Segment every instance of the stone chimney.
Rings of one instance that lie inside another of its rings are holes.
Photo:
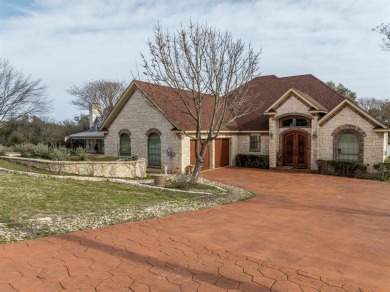
[[[95,103],[90,105],[89,114],[89,124],[90,128],[91,128],[96,118],[100,116],[99,109],[99,104]]]

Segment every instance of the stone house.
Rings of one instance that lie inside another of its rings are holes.
[[[346,99],[313,75],[292,76],[279,78],[275,75],[256,77],[245,85],[250,87],[249,94],[255,94],[256,98],[253,105],[257,110],[251,114],[238,119],[223,129],[216,140],[210,144],[206,154],[203,170],[235,165],[236,154],[254,154],[269,155],[271,168],[282,166],[317,170],[317,159],[357,161],[368,164],[370,172],[374,163],[382,162],[387,156],[388,134],[390,129],[364,111],[352,102]],[[194,150],[194,142],[181,131],[195,132],[188,116],[178,109],[179,100],[176,92],[172,88],[135,80],[131,83],[101,127],[101,131],[105,136],[105,155],[114,156],[124,156],[133,155],[146,158],[149,166],[163,169],[167,167],[169,172],[184,172],[187,166],[195,163]]]

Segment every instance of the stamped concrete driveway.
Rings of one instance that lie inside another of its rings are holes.
[[[0,245],[0,291],[57,291],[65,289],[75,291],[219,291],[361,291],[358,287],[375,291],[390,291],[390,184],[378,182],[298,173],[291,174],[238,168],[225,168],[201,174],[207,178],[247,188],[255,193],[256,197],[250,200],[229,205],[139,222],[125,224],[12,244]]]
[[[249,189],[257,195],[254,199],[215,210],[209,216],[188,218],[179,222],[178,229],[191,226],[187,237],[201,239],[222,246],[227,249],[290,266],[341,281],[347,280],[376,291],[390,291],[390,184],[376,181],[362,180],[312,174],[290,173],[281,173],[250,169],[227,168],[203,174],[205,178]],[[176,226],[170,226],[172,232]]]

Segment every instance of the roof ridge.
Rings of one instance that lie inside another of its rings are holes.
[[[280,77],[278,78],[281,79],[287,78],[300,77],[313,77],[315,78],[315,76],[309,73],[310,74],[303,74],[295,75],[291,75]],[[319,80],[317,77],[316,79]],[[322,82],[321,79],[320,81]]]

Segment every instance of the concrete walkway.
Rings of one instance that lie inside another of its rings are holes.
[[[390,291],[390,220],[389,185],[384,183],[307,174],[288,174],[246,169],[225,168],[220,170],[204,173],[204,177],[247,187],[257,194],[255,199],[230,205],[140,222],[132,223],[12,244],[0,245],[0,291],[57,291],[65,289],[76,291],[265,291],[333,291],[366,291]]]

